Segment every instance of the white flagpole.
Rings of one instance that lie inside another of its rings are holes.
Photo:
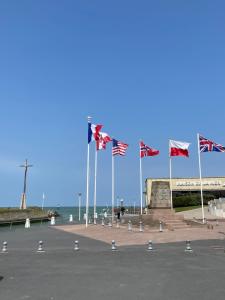
[[[78,196],[79,196],[78,200],[79,212],[79,216],[78,217],[80,222],[81,218],[81,193],[79,193]]]
[[[112,153],[112,224],[113,226],[114,216],[114,190],[115,188],[114,183],[115,185],[114,180],[114,156]]]
[[[203,225],[205,222],[204,209],[203,200],[203,196],[202,181],[201,163],[200,154],[200,149],[199,134],[197,134],[197,138],[198,150],[199,166],[199,171],[200,183],[201,199],[202,213]]]
[[[87,177],[86,181],[87,179],[86,194],[86,228],[88,227],[88,223],[89,207],[89,178],[90,174],[89,176],[90,170],[90,146],[88,142],[87,155]],[[91,117],[88,117],[88,123],[92,122],[91,121]]]
[[[42,211],[44,209],[44,205],[45,195],[43,192],[42,201]]]
[[[173,210],[173,199],[172,192],[173,194],[172,185],[172,162],[171,155],[169,159],[170,171],[170,198],[171,206],[171,210]]]
[[[97,160],[98,156],[97,154],[98,152],[96,148],[95,153],[95,170],[94,185],[94,224],[96,224],[96,203],[97,187]]]
[[[140,161],[140,198],[141,204],[140,202],[141,206],[141,216],[143,213],[143,192],[142,177],[142,163],[141,158],[142,160],[141,155],[141,150],[139,151]],[[140,148],[140,143],[139,146]]]

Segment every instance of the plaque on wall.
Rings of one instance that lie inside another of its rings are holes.
[[[155,181],[153,182],[152,183],[151,196],[150,207],[153,208],[169,208],[171,207],[170,202],[170,187],[169,182],[161,181]]]

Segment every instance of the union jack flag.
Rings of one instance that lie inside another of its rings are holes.
[[[225,152],[225,147],[220,144],[218,144],[203,137],[204,136],[199,136],[199,140],[200,152],[210,152],[214,151],[219,152]]]

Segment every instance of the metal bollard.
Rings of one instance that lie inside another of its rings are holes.
[[[188,239],[186,242],[186,245],[185,252],[193,252],[192,248],[191,247],[191,243]]]
[[[94,225],[97,225],[96,218],[94,218]]]
[[[39,244],[37,252],[40,253],[46,252],[43,250],[43,241],[39,241]]]
[[[128,231],[132,231],[132,224],[130,220],[128,222]]]
[[[102,222],[101,225],[104,226],[105,225],[104,218],[102,218]]]
[[[75,242],[74,250],[77,251],[79,250],[79,241],[77,239]]]
[[[112,240],[112,248],[111,246],[112,251],[116,251],[117,249],[117,247],[115,241],[116,240]]]
[[[73,215],[71,213],[69,217],[69,222],[73,222]]]
[[[55,216],[52,216],[51,219],[51,223],[49,224],[54,225],[55,225]]]
[[[3,246],[1,252],[2,253],[8,253],[7,244],[7,242],[5,241],[3,242]]]
[[[144,231],[143,228],[143,224],[141,220],[139,223],[140,224],[139,228],[139,232],[143,232]]]
[[[159,232],[163,232],[163,228],[162,223],[160,220]]]
[[[30,220],[31,219],[27,218],[26,217],[25,228],[30,228]]]
[[[149,239],[147,251],[153,251],[154,249],[153,248],[152,241],[150,240]]]

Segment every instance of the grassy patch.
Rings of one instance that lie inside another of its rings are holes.
[[[196,209],[201,207],[201,205],[197,205],[199,206],[193,206],[181,207],[177,207],[173,208],[175,209],[175,212],[179,212],[184,211]]]

